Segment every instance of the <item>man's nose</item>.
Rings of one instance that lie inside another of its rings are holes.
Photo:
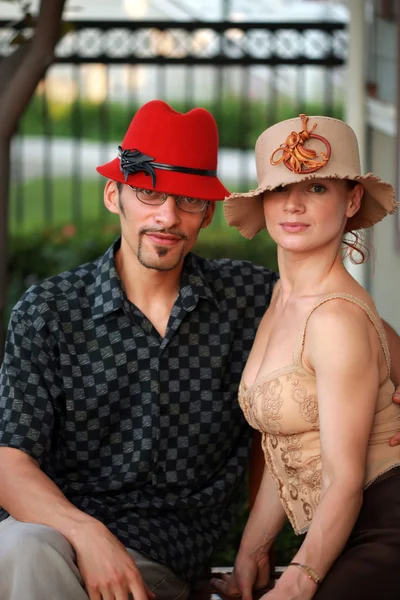
[[[155,218],[157,222],[162,223],[166,227],[170,227],[180,221],[180,210],[177,204],[174,196],[168,195],[164,202],[156,207]]]

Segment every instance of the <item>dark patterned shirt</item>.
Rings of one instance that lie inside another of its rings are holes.
[[[275,274],[246,262],[225,260],[209,261],[190,254],[186,257],[178,296],[171,313],[165,337],[161,337],[148,319],[125,296],[115,267],[114,252],[120,246],[118,240],[101,259],[51,278],[29,289],[13,310],[8,330],[5,357],[0,373],[0,445],[19,449],[31,455],[75,506],[103,522],[125,546],[135,549],[168,566],[184,579],[193,582],[202,575],[217,542],[226,531],[236,508],[235,494],[246,468],[251,435],[237,402],[238,383],[259,322],[269,301]]]

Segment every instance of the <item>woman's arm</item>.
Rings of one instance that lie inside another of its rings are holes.
[[[232,575],[224,580],[212,580],[215,587],[223,594],[229,596],[241,595],[244,600],[251,600],[253,588],[259,589],[266,586],[269,580],[269,569],[268,554],[271,547],[286,520],[286,515],[279,498],[276,485],[265,466],[259,490],[244,531]]]
[[[378,336],[366,317],[359,308],[339,300],[334,300],[321,307],[310,320],[307,332],[306,345],[304,357],[316,373],[319,411],[323,485],[320,503],[316,511],[306,538],[293,561],[309,566],[322,578],[326,575],[348,539],[361,508],[368,441],[372,425],[380,378],[379,365],[380,350]],[[293,566],[288,568],[279,581],[274,592],[266,595],[276,600],[310,600],[317,590],[316,584],[301,570]]]

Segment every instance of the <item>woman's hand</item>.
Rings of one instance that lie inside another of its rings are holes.
[[[263,554],[260,558],[239,553],[235,562],[235,566],[231,575],[224,575],[222,579],[213,578],[212,583],[218,592],[227,597],[241,597],[245,600],[252,600],[252,591],[266,587],[269,581],[270,573],[269,559],[268,554]]]
[[[311,600],[317,591],[317,585],[312,581],[302,578],[292,581],[285,581],[283,578],[277,581],[276,586],[270,591],[262,596],[259,600]]]
[[[294,592],[283,591],[278,589],[274,589],[261,597],[260,600],[308,600],[313,596],[303,595],[299,595]]]

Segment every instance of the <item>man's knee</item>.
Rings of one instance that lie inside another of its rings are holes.
[[[29,523],[24,523],[14,520],[7,520],[0,525],[0,568],[10,568],[18,566],[25,569],[31,565],[34,567],[40,564],[62,561],[70,564],[74,562],[74,552],[68,541],[57,531],[49,527],[41,525]]]
[[[60,600],[89,600],[82,584],[82,579],[75,561],[75,554],[71,545],[60,533],[53,529],[45,526],[27,523],[22,523],[10,518],[0,524],[0,600],[19,600],[24,597],[33,600],[43,600],[43,598],[56,598]]]

